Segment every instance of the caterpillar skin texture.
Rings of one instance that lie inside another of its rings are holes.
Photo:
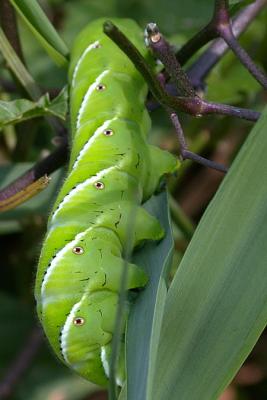
[[[147,85],[134,66],[115,44],[103,32],[104,18],[89,24],[80,34],[73,47],[69,72],[72,137],[72,148],[68,175],[60,191],[49,220],[47,233],[41,253],[36,280],[35,294],[39,318],[49,341],[59,358],[84,378],[104,386],[108,384],[109,370],[109,358],[122,272],[126,265],[123,256],[132,236],[131,249],[146,240],[158,240],[165,236],[159,222],[142,207],[142,203],[154,193],[162,176],[176,169],[178,162],[171,154],[148,144],[147,135],[150,128],[150,120],[145,105]],[[150,64],[155,65],[144,46],[142,30],[132,20],[113,20],[132,41]],[[148,279],[140,266],[128,263],[127,289],[144,287]],[[123,367],[116,378],[120,385],[123,378]]]

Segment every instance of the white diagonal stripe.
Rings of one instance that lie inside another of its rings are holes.
[[[73,199],[73,198],[77,193],[81,191],[89,185],[94,183],[95,182],[99,181],[104,175],[111,171],[118,168],[116,167],[118,166],[112,166],[110,167],[102,170],[94,176],[87,179],[83,182],[79,184],[74,188],[67,194],[66,195],[58,206],[58,207],[53,213],[51,218],[51,222],[53,221],[58,213],[62,208],[68,201]]]
[[[103,346],[101,348],[101,360],[104,370],[106,377],[109,378],[110,376],[109,360],[108,360],[106,348],[107,347]]]
[[[77,158],[74,163],[72,168],[75,169],[77,165],[80,160],[86,153],[90,147],[99,135],[100,135],[108,128],[109,128],[110,123],[117,119],[117,117],[113,118],[113,119],[105,121],[104,124],[99,127],[85,144],[81,150]]]
[[[49,266],[46,271],[46,273],[43,280],[41,288],[41,295],[43,299],[43,305],[46,301],[46,294],[45,292],[46,286],[50,278],[50,277],[57,265],[59,260],[68,252],[71,252],[72,250],[79,242],[88,232],[91,228],[92,227],[89,228],[83,232],[78,233],[73,240],[63,247],[56,255],[52,260]]]
[[[62,354],[66,363],[71,364],[69,360],[68,361],[67,352],[68,345],[67,342],[67,337],[69,332],[69,328],[72,326],[74,317],[75,317],[76,313],[76,312],[79,308],[85,296],[86,298],[87,294],[86,292],[82,297],[81,300],[72,307],[71,311],[66,320],[63,328],[61,334],[61,342]]]
[[[74,87],[76,83],[76,79],[79,68],[82,62],[86,56],[91,50],[96,48],[99,44],[99,42],[97,41],[88,46],[84,51],[78,61],[76,65],[73,73],[72,82],[72,87]]]
[[[86,108],[88,104],[89,99],[91,95],[96,88],[102,81],[103,77],[104,77],[111,71],[109,70],[105,70],[96,78],[95,82],[90,85],[85,95],[81,104],[81,106],[78,112],[77,119],[76,128],[79,129],[81,124],[81,119]]]

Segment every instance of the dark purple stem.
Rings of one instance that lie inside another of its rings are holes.
[[[7,372],[5,376],[0,384],[0,399],[4,400],[10,398],[14,391],[15,387],[20,380],[23,375],[28,369],[37,353],[40,348],[43,341],[43,334],[39,328],[34,328],[30,334],[22,350],[12,364]]]
[[[229,47],[223,39],[217,39],[208,48],[187,70],[187,74],[191,82],[196,89],[200,88],[201,90],[204,86],[204,82],[206,78],[211,71],[214,67],[221,59],[228,50],[229,52]],[[261,12],[266,5],[267,4],[267,0],[256,0],[254,3],[244,8],[237,16],[234,20],[232,26],[232,30],[235,37],[239,37],[253,21],[257,15]]]
[[[200,49],[210,41],[218,37],[219,33],[217,27],[225,22],[225,17],[228,8],[226,0],[215,0],[215,4],[213,16],[211,20],[202,30],[197,33],[177,52],[176,56],[181,65],[183,65]]]
[[[255,122],[260,118],[261,113],[253,110],[236,107],[225,104],[221,104],[217,103],[209,102],[202,100],[201,104],[203,109],[201,113],[202,115],[217,114],[232,116],[250,121]]]
[[[154,23],[149,23],[146,28],[146,33],[148,40],[149,46],[153,53],[155,57],[161,61],[165,67],[166,70],[173,81],[179,94],[185,96],[192,97],[196,95],[193,87],[188,77],[177,60],[175,54],[170,45],[165,38],[161,34],[156,24]]]
[[[179,110],[192,115],[197,116],[214,113],[226,115],[233,115],[247,120],[256,121],[259,117],[259,113],[249,110],[231,106],[221,105],[222,109],[220,113],[220,105],[215,103],[208,103],[197,96],[189,97],[175,96],[171,95],[162,87],[161,83],[157,78],[152,70],[138,50],[120,30],[110,21],[106,21],[104,24],[104,31],[119,47],[129,58],[133,63],[137,69],[143,76],[156,100],[166,109]]]
[[[226,167],[222,165],[207,159],[199,155],[188,150],[183,131],[177,115],[175,112],[170,112],[169,115],[174,127],[177,134],[178,139],[180,147],[180,153],[183,160],[189,159],[207,167],[214,169],[221,172],[225,173],[227,172],[227,168]]]
[[[258,67],[256,65],[248,54],[240,45],[236,39],[233,33],[231,26],[220,27],[220,35],[225,41],[240,61],[244,66],[259,83],[267,90],[267,77],[262,70]]]
[[[230,18],[228,0],[215,0],[215,6],[213,18],[206,27],[192,38],[177,54],[178,59],[182,65],[199,49],[210,40],[220,36],[232,50],[240,61],[263,87],[267,90],[267,77],[261,69],[257,67],[249,55],[239,44],[235,36],[235,31],[232,27],[232,24]],[[247,7],[246,12],[251,18],[266,5],[266,0],[260,0],[255,2],[255,4]],[[196,87],[196,80],[199,86],[200,79],[197,80],[191,67],[189,71],[191,77],[191,81]],[[200,64],[202,60],[200,58],[200,63],[195,64],[199,68]],[[202,65],[206,65],[202,61]],[[205,68],[207,71],[207,64]]]

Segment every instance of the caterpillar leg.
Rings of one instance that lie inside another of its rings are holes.
[[[168,174],[173,173],[179,169],[180,163],[178,159],[173,155],[168,152],[161,149],[150,144],[149,149],[149,167],[147,185],[146,183],[145,198],[148,192],[148,197],[150,197],[157,189],[159,185],[161,179],[164,175]]]
[[[122,386],[125,379],[125,343],[123,342],[122,341],[119,354],[116,367],[116,382],[118,386]],[[111,375],[110,374],[110,362],[112,354],[112,346],[113,345],[109,344],[101,347],[101,360],[107,376]]]
[[[135,264],[128,262],[120,257],[113,256],[110,252],[102,253],[108,259],[108,263],[107,261],[98,264],[95,273],[92,274],[84,291],[91,296],[93,293],[98,292],[108,291],[115,292],[119,292],[121,288],[121,281],[123,272],[127,267],[127,280],[125,288],[126,290],[143,287],[147,284],[148,278],[146,274],[142,268]],[[91,265],[88,263],[89,267]]]

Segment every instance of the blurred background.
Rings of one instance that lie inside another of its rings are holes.
[[[65,171],[61,170],[53,174],[52,182],[45,191],[18,208],[0,215],[0,265],[0,392],[4,398],[18,400],[66,400],[107,399],[106,394],[95,386],[77,377],[57,361],[41,333],[38,325],[33,296],[33,287],[37,261],[49,211]],[[106,0],[102,2],[95,0],[48,0],[40,2],[55,27],[70,48],[76,35],[89,21],[102,16],[135,18],[144,29],[146,23],[154,21],[177,49],[191,36],[207,22],[212,15],[213,5],[211,0]],[[196,225],[223,178],[223,174],[186,161],[178,176],[169,179],[169,188],[172,195],[171,207],[175,240],[174,273],[185,250]],[[43,119],[34,119],[15,126],[4,127],[0,140],[0,185],[4,187],[32,165],[54,149],[53,132]],[[229,166],[249,132],[253,124],[230,117],[217,117],[193,118],[183,115],[181,120],[191,150]],[[213,70],[206,81],[205,96],[210,100],[261,110],[267,98],[258,84],[229,52]],[[267,400],[267,332],[264,332],[248,359],[220,400]],[[56,67],[23,24],[19,22],[19,31],[24,54],[28,69],[43,89],[58,92],[67,82],[66,72]],[[267,69],[267,9],[255,19],[240,41],[256,62]],[[151,141],[156,144],[178,155],[178,145],[172,126],[162,110],[158,109],[151,113],[152,120]],[[0,100],[9,100],[20,97],[16,90],[8,90],[1,82],[12,82],[0,55]],[[185,218],[187,229],[183,231],[179,225],[181,216]],[[18,374],[19,363],[24,363],[23,374]]]

